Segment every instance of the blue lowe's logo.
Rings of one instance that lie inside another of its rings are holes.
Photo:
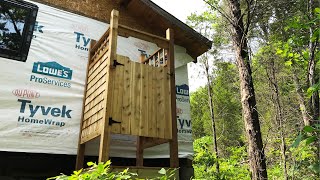
[[[178,86],[176,86],[176,94],[178,95],[189,96],[189,86],[185,84]]]
[[[54,62],[35,62],[33,65],[32,73],[42,74],[44,75],[51,76],[71,80],[72,78],[72,70],[69,68],[63,66],[58,63],[53,61]]]

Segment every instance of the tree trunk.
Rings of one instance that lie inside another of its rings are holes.
[[[302,89],[301,85],[300,84],[299,78],[297,77],[297,73],[294,66],[293,68],[292,66],[292,71],[295,84],[296,88],[296,90],[298,98],[300,109],[302,115],[303,121],[305,126],[309,126],[310,125],[310,121],[309,114],[306,108],[304,95]]]
[[[250,170],[252,174],[252,179],[257,180],[267,179],[266,161],[263,147],[260,126],[259,118],[257,110],[256,103],[254,88],[251,73],[252,75],[249,59],[246,31],[243,22],[243,16],[241,12],[240,4],[239,0],[229,0],[232,18],[233,32],[233,41],[236,52],[237,65],[239,70],[240,82],[240,90],[242,107],[243,111],[243,115],[248,142],[248,149],[250,165]]]
[[[211,118],[212,124],[213,139],[214,147],[214,153],[215,151],[217,161],[216,162],[216,171],[218,175],[220,174],[219,161],[219,157],[217,145],[216,130],[216,128],[214,116],[214,109],[212,93],[211,82],[210,80],[209,69],[208,59],[206,59],[205,62],[205,68],[207,80],[208,84],[207,85],[209,101],[209,105]]]
[[[319,76],[316,72],[315,63],[316,65],[315,55],[316,49],[318,45],[317,43],[318,41],[319,35],[315,41],[311,39],[313,39],[315,29],[315,25],[311,24],[309,28],[309,58],[308,74],[309,86],[311,87],[315,85],[319,80]],[[312,110],[312,119],[310,123],[311,125],[317,123],[319,123],[319,102],[319,94],[318,90],[313,93],[311,98],[309,102],[310,109]],[[308,0],[308,15],[310,20],[313,20],[315,16],[313,11],[315,7],[315,1],[313,0]],[[317,150],[316,154],[318,163],[320,162],[320,148],[319,144],[320,144],[319,140],[314,144],[317,146]],[[320,172],[317,173],[318,179],[320,176]],[[317,133],[318,137],[319,133]]]
[[[11,21],[14,26],[15,31],[18,36],[21,37],[22,36],[17,26],[17,23],[13,16],[9,10],[8,7],[3,7],[2,10],[10,17]]]
[[[317,77],[315,67],[316,62],[315,61],[315,57],[316,45],[317,47],[316,41],[313,41],[312,39],[314,35],[314,31],[315,29],[314,25],[310,25],[309,30],[309,55],[308,74],[308,78],[307,76],[309,87],[311,87],[315,85],[317,80],[314,78]],[[312,120],[311,125],[313,121],[318,120],[319,116],[319,95],[318,91],[317,91],[313,93],[311,98],[309,102],[310,109],[312,113]],[[314,0],[309,0],[308,3],[308,15],[310,20],[312,20],[314,19],[314,15],[313,11],[315,6],[314,5]]]
[[[270,72],[269,73],[267,69],[267,74],[269,79],[269,83],[271,88],[273,92],[273,103],[276,108],[276,123],[275,123],[278,127],[280,131],[280,135],[281,143],[280,147],[282,156],[283,170],[284,179],[287,180],[288,180],[287,165],[286,148],[285,133],[284,131],[285,129],[283,121],[284,121],[283,116],[282,109],[280,101],[280,97],[277,79],[276,77],[276,73],[274,61],[273,57],[271,57],[270,60],[269,68]]]

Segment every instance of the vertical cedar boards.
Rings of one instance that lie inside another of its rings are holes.
[[[112,125],[111,132],[117,134],[123,134],[170,139],[172,138],[171,113],[169,85],[170,81],[170,76],[167,67],[155,67],[131,61],[128,57],[117,55],[117,62],[123,64],[115,67],[115,77],[113,80],[113,96],[111,100],[112,108],[111,118],[114,120],[121,123]]]

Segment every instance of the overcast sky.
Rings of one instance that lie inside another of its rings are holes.
[[[203,0],[151,0],[161,7],[179,19],[183,22],[185,22],[188,16],[193,12],[202,12],[205,6]]]
[[[196,12],[203,12],[205,8],[205,3],[201,0],[151,0],[154,2],[165,10],[179,19],[183,22],[185,23],[187,18],[191,13]],[[197,88],[206,84],[206,81],[204,77],[200,75],[199,69],[201,69],[196,64],[190,63],[189,64],[188,70],[189,80],[189,87],[191,92],[194,92]],[[191,64],[192,66],[189,65]]]

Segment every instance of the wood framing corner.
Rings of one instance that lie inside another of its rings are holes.
[[[177,125],[176,104],[176,95],[175,74],[175,69],[174,48],[174,34],[173,30],[169,28],[166,32],[166,37],[169,41],[168,56],[168,63],[170,79],[170,87],[169,85],[170,91],[171,112],[172,128],[172,138],[170,141],[170,167],[175,168],[179,167],[178,150],[177,129]]]
[[[91,52],[89,51],[88,57],[87,68],[86,72],[85,85],[83,97],[84,97],[82,107],[82,115],[80,123],[80,128],[78,144],[78,148],[76,161],[76,165],[75,169],[78,170],[82,168],[83,168],[84,160],[85,148],[85,144],[82,144],[81,141],[81,137],[83,122],[84,117],[83,117],[85,105],[85,98],[87,93],[86,88],[87,90],[88,72],[89,70],[90,60],[92,56]],[[90,45],[90,50],[96,43],[96,41],[95,40],[91,40]]]
[[[115,72],[114,71],[113,60],[115,60],[117,56],[117,46],[118,28],[119,12],[116,10],[112,10],[111,14],[110,27],[109,38],[110,36],[109,43],[109,51],[108,55],[107,64],[108,73],[106,76],[107,89],[106,96],[106,104],[104,112],[105,112],[104,123],[100,138],[99,157],[99,162],[105,162],[109,160],[109,153],[111,136],[111,128],[109,124],[109,118],[111,118],[112,107],[112,103],[111,99],[113,98],[113,84],[115,84],[111,81],[114,79]]]

